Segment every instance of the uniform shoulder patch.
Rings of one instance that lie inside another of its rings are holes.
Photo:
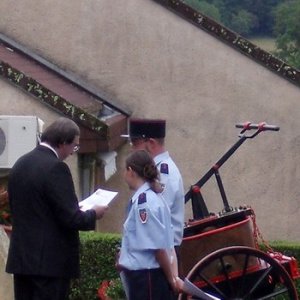
[[[146,193],[141,193],[138,197],[138,205],[142,204],[147,202],[146,195]]]
[[[160,173],[165,174],[169,174],[168,164],[166,163],[162,163],[160,166]]]

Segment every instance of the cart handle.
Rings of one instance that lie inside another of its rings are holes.
[[[238,128],[242,128],[244,133],[246,130],[250,130],[255,129],[261,131],[268,131],[266,130],[275,131],[279,131],[280,127],[275,125],[270,125],[265,122],[262,122],[258,124],[254,124],[250,122],[246,122],[244,123],[239,123],[235,125],[237,129]]]
[[[233,154],[247,139],[252,139],[256,136],[263,131],[279,131],[280,127],[275,125],[270,125],[265,122],[261,122],[256,124],[249,122],[244,122],[246,123],[241,123],[234,125],[238,128],[242,128],[242,129],[239,135],[239,139],[211,168],[198,182],[193,185],[200,188],[215,174],[217,181],[222,198],[224,206],[224,210],[227,212],[232,211],[232,208],[229,206],[218,170]],[[185,195],[185,203],[189,201],[192,197],[192,188]],[[199,211],[193,212],[195,220],[200,216],[205,215],[205,211]],[[252,130],[252,129],[256,131],[248,136],[245,132],[248,130]],[[205,209],[205,203],[202,197],[202,205]],[[195,208],[200,206],[198,205],[194,205]]]

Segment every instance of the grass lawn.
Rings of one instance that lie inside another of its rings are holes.
[[[249,38],[249,42],[250,41],[258,46],[263,49],[270,52],[276,50],[275,39],[271,37],[263,37],[257,36],[259,37],[255,37]]]

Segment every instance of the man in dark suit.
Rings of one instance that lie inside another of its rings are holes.
[[[101,219],[108,206],[96,206],[84,212],[80,210],[75,192],[72,176],[69,167],[62,161],[79,149],[79,128],[72,120],[65,118],[60,118],[46,128],[41,137],[41,143],[35,149],[21,157],[14,165],[9,175],[8,190],[13,222],[13,228],[6,268],[6,272],[14,274],[15,300],[66,300],[69,291],[70,279],[79,276],[79,230],[95,230],[96,219]]]

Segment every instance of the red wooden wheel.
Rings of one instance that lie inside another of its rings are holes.
[[[190,281],[204,291],[223,300],[259,300],[267,299],[278,300],[285,299],[298,300],[297,292],[293,281],[288,273],[282,265],[264,252],[253,248],[242,246],[232,246],[217,250],[200,260],[190,271],[187,276]],[[179,295],[179,300],[196,299],[184,293]]]

